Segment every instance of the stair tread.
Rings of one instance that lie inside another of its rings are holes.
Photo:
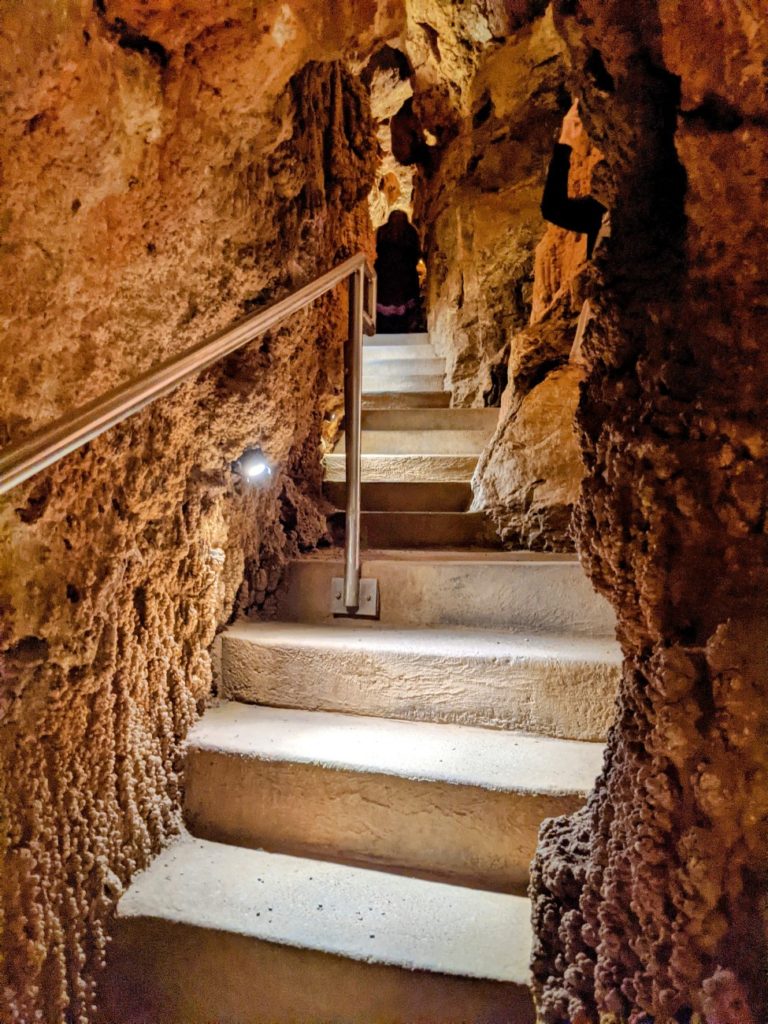
[[[588,794],[601,767],[603,744],[550,738],[462,725],[410,722],[321,711],[291,710],[229,702],[208,710],[189,735],[189,747],[272,761],[289,761],[337,769],[395,776],[415,780],[444,782],[496,791],[553,795]]]
[[[279,622],[239,622],[227,628],[225,637],[261,644],[285,645],[327,651],[346,649],[369,653],[388,653],[445,658],[452,657],[499,660],[555,660],[563,662],[593,662],[621,666],[622,657],[619,645],[609,637],[601,637],[492,630],[462,626],[408,628],[383,626],[373,630],[350,626]]]
[[[240,935],[268,943],[320,951],[355,960],[452,975],[527,984],[530,949],[530,911],[527,899],[377,871],[215,843],[185,835],[157,858],[148,869],[136,877],[118,905],[118,919],[158,918],[178,924]]]

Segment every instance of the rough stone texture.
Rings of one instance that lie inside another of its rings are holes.
[[[195,836],[221,842],[345,863],[392,868],[418,877],[524,894],[540,821],[579,808],[599,771],[603,746],[459,726],[393,721],[351,715],[278,709],[228,703],[210,709],[190,735],[185,779],[184,822]]]
[[[11,493],[0,505],[0,598],[3,645],[0,742],[3,952],[0,1017],[5,1024],[90,1021],[110,910],[132,873],[150,860],[177,826],[182,739],[212,687],[209,645],[234,608],[260,604],[276,586],[282,561],[322,535],[319,453],[324,412],[338,402],[343,304],[331,298]],[[2,16],[3,115],[1,224],[3,443],[17,439],[196,341],[369,243],[366,194],[374,179],[377,147],[364,93],[335,60],[353,45],[366,47],[382,26],[373,4],[343,3],[326,15],[308,3],[177,4],[76,1],[6,6]],[[276,466],[269,489],[243,494],[228,464],[252,443],[260,443]]]
[[[461,122],[455,138],[443,148],[439,170],[423,185],[420,211],[422,220],[428,225],[429,317],[432,344],[447,358],[447,379],[455,405],[497,404],[505,385],[510,336],[524,326],[530,315],[533,250],[544,228],[538,206],[549,153],[563,104],[561,44],[548,13],[516,31],[506,41],[487,44],[465,88]]]
[[[536,990],[543,1022],[625,1020],[645,1010],[664,1022],[683,1005],[705,1011],[702,984],[721,968],[732,970],[748,993],[752,1019],[763,1020],[768,1012],[764,897],[768,860],[768,712],[766,708],[768,593],[766,386],[768,382],[766,283],[768,129],[764,113],[768,40],[764,9],[749,0],[623,3],[561,0],[556,7],[589,132],[607,159],[600,195],[612,210],[612,238],[597,262],[598,277],[590,294],[598,312],[585,346],[587,377],[577,417],[588,470],[576,514],[583,563],[616,608],[626,665],[603,777],[584,812],[545,825],[533,874]]]
[[[612,717],[620,660],[619,648],[612,639],[499,630],[440,628],[399,628],[362,630],[349,625],[331,629],[312,624],[251,622],[232,625],[223,636],[222,693],[230,699],[273,706],[423,721],[442,722],[518,731],[545,736],[603,742]]]
[[[487,510],[504,542],[516,547],[561,551],[573,548],[570,529],[572,513],[583,471],[574,420],[582,374],[578,357],[572,353],[578,318],[586,290],[586,237],[549,224],[535,251],[530,324],[511,337],[507,387],[502,397],[499,425],[481,457],[473,481],[473,508]],[[568,193],[572,196],[590,194],[594,169],[602,158],[583,134],[572,154]]]
[[[381,612],[378,620],[361,620],[355,624],[360,628],[386,626],[466,626],[502,630],[506,628],[529,632],[613,638],[616,620],[608,602],[595,592],[576,559],[519,552],[379,552],[371,551],[363,553],[362,574],[378,579]],[[342,560],[325,550],[292,562],[287,572],[285,588],[280,593],[277,608],[278,620],[344,626],[346,621],[332,616],[326,598],[333,577],[341,575]]]
[[[121,907],[116,929],[115,959],[124,976],[115,975],[102,1024],[206,1024],[218,1020],[249,1024],[293,1024],[343,1020],[352,1024],[458,1024],[485,1020],[531,1024],[534,1015],[527,982],[529,904],[521,897],[466,888],[394,874],[222,845],[184,836],[137,880]]]
[[[567,366],[549,374],[544,381],[515,403],[503,418],[489,446],[483,454],[473,479],[474,499],[472,509],[483,509],[490,515],[504,543],[511,546],[543,550],[568,550],[571,544],[569,534],[573,502],[583,470],[578,448],[574,419],[581,370],[577,367]]]

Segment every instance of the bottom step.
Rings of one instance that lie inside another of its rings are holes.
[[[535,1017],[527,986],[530,949],[529,905],[526,899],[367,870],[227,846],[185,836],[138,876],[119,904],[111,953],[101,996],[101,1024],[327,1024],[530,1024]]]

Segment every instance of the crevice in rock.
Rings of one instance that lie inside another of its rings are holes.
[[[165,69],[169,64],[171,55],[161,43],[134,29],[121,16],[110,20],[108,16],[106,0],[94,0],[94,8],[104,24],[107,30],[116,40],[119,46],[123,49],[144,54],[157,64],[161,69]]]

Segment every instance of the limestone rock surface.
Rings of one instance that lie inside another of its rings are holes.
[[[134,872],[147,864],[178,826],[183,738],[212,691],[211,648],[217,629],[238,609],[259,606],[276,589],[284,560],[324,536],[325,521],[319,497],[321,446],[341,392],[341,345],[346,323],[343,295],[331,296],[11,492],[0,503],[0,814],[1,1020],[6,1024],[91,1022],[111,910]],[[367,202],[378,158],[367,94],[342,61],[389,28],[374,4],[339,3],[333,12],[306,2],[207,3],[73,2],[5,5],[1,64],[3,120],[0,210],[3,339],[0,354],[3,394],[0,443],[15,442],[371,244]],[[274,466],[269,487],[251,491],[235,480],[229,464],[258,443]]]
[[[561,43],[548,13],[514,31],[504,42],[489,47],[469,81],[467,108],[454,139],[443,148],[440,166],[422,190],[421,217],[428,224],[429,324],[433,343],[447,361],[447,379],[455,405],[477,406],[498,404],[505,385],[510,338],[527,323],[530,313],[533,252],[544,228],[538,206],[554,133],[563,111]]]
[[[519,400],[503,419],[478,465],[473,483],[475,508],[485,509],[492,517],[503,541],[515,547],[537,549],[561,549],[568,548],[574,484],[580,477],[582,469],[574,422],[581,373],[577,367],[566,366],[549,374],[544,381]]]
[[[482,456],[473,480],[474,509],[487,509],[505,543],[537,549],[570,550],[573,544],[570,528],[573,507],[584,471],[574,424],[580,378],[580,356],[573,351],[578,321],[591,275],[586,262],[587,237],[549,224],[535,249],[529,324],[510,335],[505,390],[502,396],[499,426]],[[590,194],[593,174],[602,157],[583,133],[572,152],[568,189],[570,196]]]
[[[600,197],[611,210],[611,238],[596,259],[596,276],[588,294],[596,315],[583,348],[587,371],[576,418],[586,470],[574,519],[580,553],[592,580],[616,607],[625,665],[604,771],[584,812],[545,824],[533,873],[535,941],[533,971],[541,1019],[547,1023],[653,1019],[666,1022],[682,1011],[706,1012],[718,977],[734,977],[747,998],[741,1020],[763,1020],[768,1012],[768,954],[764,902],[767,859],[768,783],[765,638],[768,633],[767,452],[765,402],[768,368],[765,274],[768,132],[763,115],[768,48],[764,10],[754,2],[560,2],[555,7],[588,133],[606,157]]]

